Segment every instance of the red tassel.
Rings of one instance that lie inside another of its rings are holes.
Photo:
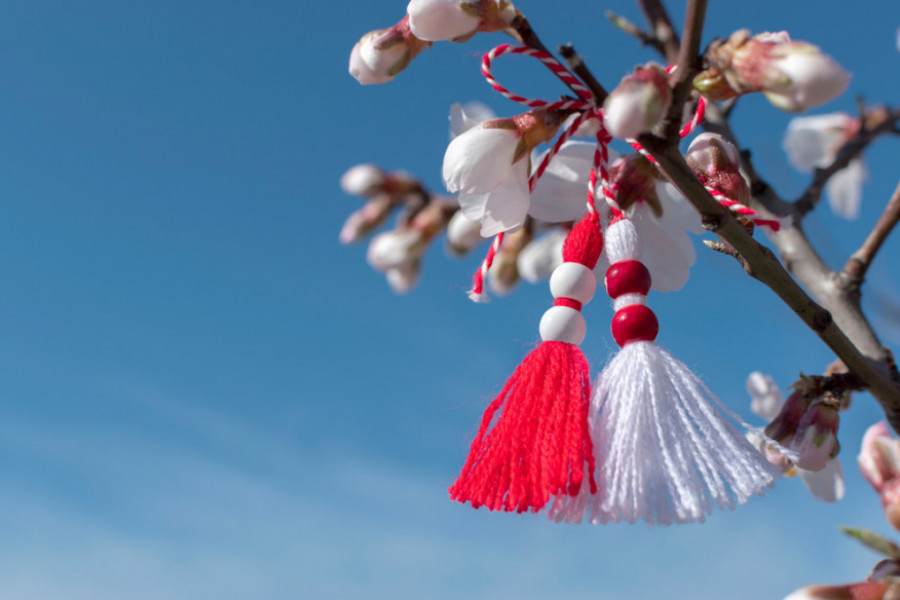
[[[588,428],[588,412],[591,394],[589,365],[577,345],[583,336],[583,320],[578,311],[594,292],[584,293],[584,281],[596,263],[602,248],[602,238],[597,213],[592,213],[573,228],[564,245],[563,256],[566,263],[579,263],[588,269],[574,269],[580,277],[580,288],[571,277],[558,288],[572,292],[557,296],[556,306],[561,308],[564,323],[547,333],[542,323],[543,342],[523,360],[500,393],[487,408],[461,474],[449,490],[452,499],[478,507],[513,512],[538,511],[556,494],[577,495],[585,477],[585,464],[591,493],[595,493],[593,445]],[[580,338],[570,326],[577,320],[581,321]]]

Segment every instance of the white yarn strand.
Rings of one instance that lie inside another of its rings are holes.
[[[631,523],[642,520],[652,526],[701,522],[716,509],[733,509],[772,485],[780,472],[759,453],[717,407],[718,401],[700,380],[683,364],[662,348],[651,342],[635,342],[624,347],[605,368],[598,379],[591,409],[591,431],[599,473],[597,494],[591,496],[585,485],[576,497],[558,496],[551,510],[551,517],[558,521],[578,523],[587,518],[594,524],[625,521]]]

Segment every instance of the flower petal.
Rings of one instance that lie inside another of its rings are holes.
[[[478,127],[469,130],[455,138],[449,144],[445,154],[442,171],[443,177],[449,191],[454,192],[464,190],[474,192],[487,192],[495,187],[512,166],[518,136],[516,131],[507,129],[486,129]]]
[[[798,474],[815,499],[828,503],[832,503],[843,498],[845,490],[841,460],[836,458],[829,461],[823,469],[818,471],[810,471],[798,468]]]
[[[490,237],[502,232],[516,229],[524,223],[528,210],[530,201],[527,180],[527,166],[526,161],[520,161],[512,170],[508,171],[506,176],[490,194],[485,206],[482,222],[481,236]]]
[[[835,214],[847,220],[854,220],[858,217],[862,194],[862,186],[866,173],[864,166],[860,158],[851,160],[847,167],[835,173],[826,183],[825,190],[831,207]]]

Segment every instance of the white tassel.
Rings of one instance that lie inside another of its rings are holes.
[[[606,277],[607,288],[617,308],[612,333],[622,348],[599,375],[590,413],[591,433],[599,472],[597,493],[592,495],[584,488],[577,497],[557,497],[550,517],[575,523],[587,518],[593,523],[645,520],[650,526],[702,521],[715,509],[734,508],[773,484],[780,471],[752,446],[722,411],[726,411],[739,425],[745,425],[724,407],[689,368],[653,342],[658,326],[652,312],[642,304],[649,287],[649,275],[639,262],[640,250],[632,223],[620,219],[609,227],[606,247],[612,266]]]

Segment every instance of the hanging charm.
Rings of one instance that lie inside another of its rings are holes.
[[[685,365],[654,343],[659,328],[655,314],[644,304],[650,287],[650,275],[640,260],[640,245],[635,227],[622,213],[614,210],[615,216],[606,233],[606,252],[611,265],[604,280],[616,312],[612,322],[612,335],[621,349],[598,377],[591,409],[591,436],[594,441],[601,491],[593,495],[584,486],[577,498],[558,497],[550,516],[558,520],[579,522],[586,517],[593,523],[645,520],[650,526],[701,521],[716,508],[733,508],[772,485],[779,471],[754,449],[722,411],[728,411]]]
[[[590,377],[589,366],[578,346],[584,339],[586,327],[580,308],[593,297],[596,285],[592,270],[598,260],[603,244],[598,215],[591,213],[572,229],[563,248],[563,263],[551,275],[550,286],[555,302],[540,321],[541,344],[524,359],[500,393],[486,410],[461,474],[449,490],[452,499],[478,507],[514,512],[538,511],[555,495],[577,494],[583,486],[596,493],[592,444],[588,428],[588,412],[590,401]]]

